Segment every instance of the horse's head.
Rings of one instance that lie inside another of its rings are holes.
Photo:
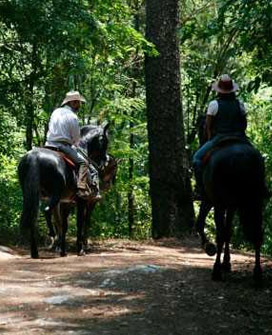
[[[111,155],[107,155],[107,160],[105,164],[101,170],[100,171],[100,175],[101,183],[100,187],[102,191],[106,191],[110,189],[111,186],[115,183],[115,179],[117,174],[118,164],[120,161],[121,160],[114,157]]]
[[[90,158],[99,166],[103,165],[107,159],[108,137],[108,133],[109,123],[104,123],[101,125],[88,125],[81,128],[81,138],[79,146],[84,149],[85,149],[87,153],[89,158]]]

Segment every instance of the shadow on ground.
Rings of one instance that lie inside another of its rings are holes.
[[[126,241],[106,241],[96,245],[96,252],[83,257],[78,257],[73,254],[65,258],[56,257],[49,259],[45,253],[43,259],[33,260],[26,256],[1,262],[0,311],[1,311],[0,330],[1,334],[55,334],[98,335],[102,334],[119,335],[134,335],[253,334],[272,334],[272,281],[271,262],[266,260],[264,288],[260,290],[253,288],[252,271],[254,260],[251,255],[233,255],[233,272],[226,277],[224,282],[213,282],[210,278],[214,258],[209,258],[198,247],[198,241],[189,241],[180,241],[175,244],[163,242],[149,244]]]

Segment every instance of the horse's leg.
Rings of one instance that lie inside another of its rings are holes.
[[[36,236],[36,231],[32,229],[31,228],[30,235],[31,251],[31,257],[34,259],[38,259],[39,257],[38,249],[37,245]]]
[[[207,216],[209,212],[212,207],[208,202],[204,201],[202,201],[200,205],[199,213],[197,218],[196,225],[196,229],[198,234],[200,235],[202,247],[208,242],[208,240],[205,233],[205,221]]]
[[[45,217],[47,226],[49,231],[48,233],[48,237],[49,236],[53,238],[55,238],[56,234],[52,221],[52,217],[51,212],[49,209],[49,205],[48,208],[47,206],[44,212]]]
[[[56,232],[56,236],[53,248],[55,252],[60,252],[61,250],[62,229],[62,219],[61,215],[60,202],[58,205],[53,208],[50,212],[51,215],[51,212],[54,218],[54,227]]]
[[[52,194],[49,200],[48,204],[44,210],[44,213],[47,225],[47,226],[49,230],[48,236],[52,238],[52,248],[56,243],[56,249],[59,245],[60,234],[62,223],[61,225],[60,208],[59,210],[61,195],[62,191],[64,187],[64,181],[60,178],[60,179],[55,181]],[[55,228],[52,222],[52,213],[55,219]],[[56,239],[56,235],[57,237],[57,242]]]
[[[230,209],[228,210],[227,210],[225,222],[225,230],[224,234],[225,238],[225,245],[223,262],[222,266],[224,270],[224,271],[229,272],[231,271],[230,254],[230,246],[229,246],[231,238],[232,232],[232,223],[235,211],[234,209]]]
[[[258,286],[262,286],[262,273],[263,273],[261,265],[260,254],[263,239],[262,220],[262,207],[257,205],[255,225],[256,225],[254,237],[255,237],[254,245],[255,249],[255,259],[254,276],[254,280],[256,285]]]
[[[62,210],[61,205],[62,204],[58,204],[58,205],[54,207],[53,212],[54,217],[55,221],[56,227],[58,234],[57,249],[59,246],[60,250],[60,254],[62,258],[63,257],[67,255],[66,252],[66,234],[67,228],[66,228],[64,223]]]
[[[52,214],[50,210],[45,210],[44,212],[47,226],[49,231],[48,234],[49,239],[50,237],[50,242],[49,249],[53,248],[55,240],[56,234],[53,223],[52,222]]]
[[[62,233],[60,246],[61,250],[61,256],[66,256],[66,236],[68,228],[68,219],[70,212],[70,208],[71,208],[69,204],[61,204],[60,208],[61,210],[60,215],[61,213],[62,229]]]
[[[51,213],[52,210],[59,204],[61,197],[61,192],[63,187],[58,187],[60,188],[55,187],[54,193],[52,195],[49,200],[48,207],[47,205],[44,211],[46,216]],[[50,230],[50,227],[49,228]]]
[[[254,281],[257,286],[261,286],[262,284],[262,271],[263,273],[261,266],[260,258],[260,254],[261,244],[257,245],[256,243],[255,248],[255,264],[253,276],[254,276]]]
[[[83,247],[83,235],[84,227],[86,219],[86,213],[87,203],[86,201],[82,199],[78,199],[77,206],[77,252],[79,256],[85,255],[85,253]]]
[[[89,251],[90,249],[90,247],[88,243],[89,230],[90,226],[91,218],[91,214],[95,206],[96,202],[93,202],[89,203],[86,209],[86,212],[85,223],[83,227],[83,245],[84,251]]]
[[[205,200],[201,202],[200,208],[198,216],[196,223],[196,229],[198,234],[200,235],[202,247],[209,256],[213,256],[216,252],[216,248],[214,244],[209,241],[205,233],[205,228],[206,218],[208,214],[212,207],[212,204],[209,202]]]
[[[225,225],[225,213],[224,209],[216,207],[215,206],[214,213],[214,217],[216,225],[216,234],[217,252],[216,259],[213,268],[212,275],[212,279],[217,281],[221,281],[222,279],[221,259],[221,255],[223,248],[225,237],[224,239]]]
[[[56,235],[58,235],[58,227],[55,227],[57,231],[55,232],[54,226],[52,222],[52,213],[58,220],[58,215],[57,211],[59,211],[58,207],[61,197],[61,192],[56,190],[54,190],[54,192],[52,196],[50,197],[49,202],[44,211],[44,213],[48,229],[49,229],[48,235],[54,239],[55,239]],[[61,224],[57,223],[55,224],[59,225]],[[56,208],[56,213],[54,213],[55,211]]]

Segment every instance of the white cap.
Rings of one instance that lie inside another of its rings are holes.
[[[62,106],[66,104],[71,101],[80,101],[84,103],[86,102],[86,99],[77,91],[71,91],[67,93],[66,96],[61,105]]]

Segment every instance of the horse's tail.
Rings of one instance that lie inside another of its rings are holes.
[[[250,242],[254,244],[261,244],[263,240],[263,217],[262,213],[263,209],[265,178],[264,163],[262,158],[260,154],[255,150],[252,155],[252,159],[248,162],[247,166],[248,170],[247,181],[247,185],[243,185],[244,192],[243,196],[244,200],[244,204],[240,208],[240,221],[242,225],[245,236],[248,240]]]
[[[20,182],[23,194],[23,208],[20,223],[20,227],[22,231],[29,230],[34,234],[36,226],[37,219],[39,211],[40,195],[40,177],[38,159],[37,155],[33,154],[33,152],[30,152],[23,157],[19,164],[18,169],[19,180]]]
[[[241,208],[239,213],[240,217],[240,221],[243,229],[244,234],[247,240],[254,245],[261,245],[263,241],[263,227],[262,223],[263,219],[262,214],[262,208],[259,204],[255,205],[253,203],[251,207]]]

